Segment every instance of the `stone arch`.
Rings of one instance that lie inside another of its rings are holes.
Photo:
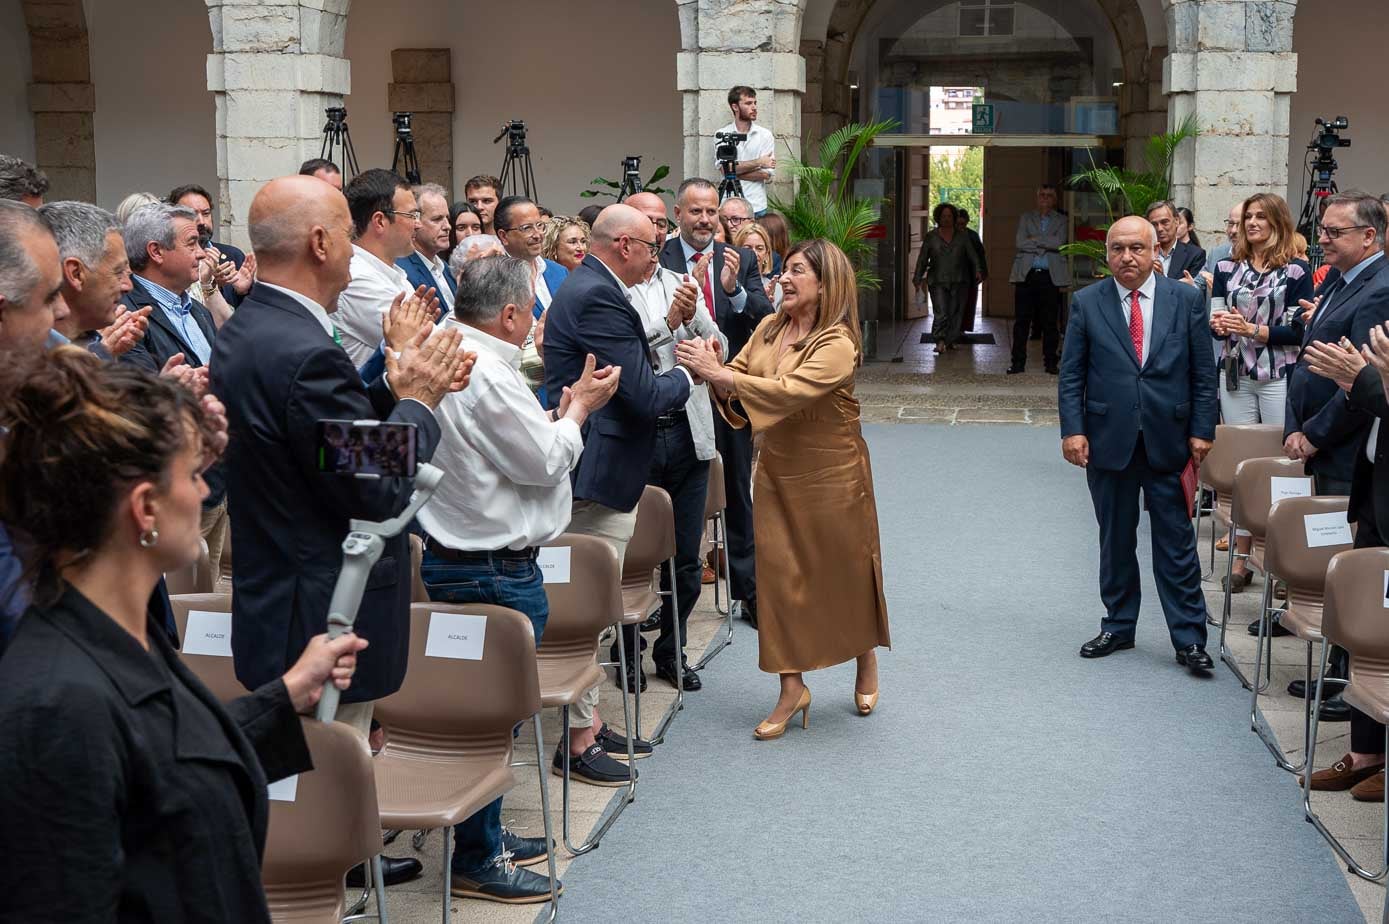
[[[47,174],[52,183],[48,198],[96,201],[96,166],[93,121],[95,95],[91,77],[90,50],[86,19],[81,0],[21,0],[30,45],[32,81],[27,89],[34,122],[36,165]]]

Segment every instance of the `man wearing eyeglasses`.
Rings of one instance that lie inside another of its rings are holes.
[[[551,304],[553,294],[568,275],[568,271],[561,265],[545,258],[541,254],[545,232],[548,228],[548,219],[543,218],[536,202],[523,196],[507,196],[497,204],[493,217],[495,232],[509,255],[527,262],[532,266],[532,279],[535,290],[534,318],[538,319]]]
[[[732,244],[736,235],[742,227],[755,220],[752,207],[746,198],[731,196],[719,203],[719,218],[724,227],[727,243]]]
[[[1349,495],[1356,462],[1356,449],[1371,426],[1369,415],[1351,408],[1335,382],[1311,371],[1305,349],[1312,343],[1341,344],[1345,339],[1356,351],[1367,343],[1370,329],[1389,320],[1389,273],[1385,272],[1384,248],[1386,228],[1386,211],[1377,197],[1349,191],[1328,198],[1319,238],[1326,262],[1333,268],[1316,293],[1317,308],[1302,337],[1303,351],[1288,377],[1284,432],[1286,456],[1304,462],[1308,474],[1314,477],[1317,495]]]
[[[350,265],[351,281],[338,298],[338,310],[332,317],[342,345],[356,367],[360,367],[370,359],[382,340],[382,319],[398,294],[410,295],[413,291],[406,273],[394,262],[413,253],[415,233],[420,226],[421,213],[409,184],[394,172],[382,169],[370,169],[354,177],[344,189],[354,226],[353,254]]]

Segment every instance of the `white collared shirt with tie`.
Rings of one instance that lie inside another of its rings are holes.
[[[1150,273],[1143,283],[1138,287],[1140,311],[1143,321],[1142,354],[1139,358],[1139,365],[1142,366],[1148,358],[1150,353],[1156,280],[1156,273]],[[1122,326],[1127,332],[1130,323],[1131,299],[1132,290],[1122,285],[1116,278],[1114,283],[1119,295],[1122,308]]]
[[[437,254],[432,258],[416,251],[430,271],[439,300],[446,313],[451,313],[454,306],[453,290],[449,286],[448,278],[449,268]]]

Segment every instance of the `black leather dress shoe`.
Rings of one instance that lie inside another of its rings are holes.
[[[1016,366],[1011,366],[1006,370],[1006,374],[1009,375],[1021,374],[1025,372],[1024,368]]]
[[[1117,651],[1134,648],[1134,639],[1123,639],[1109,632],[1102,631],[1099,635],[1082,645],[1079,653],[1082,658],[1099,658],[1107,656]]]
[[[740,601],[740,618],[750,624],[754,629],[758,628],[756,599],[750,600]]]
[[[656,675],[673,686],[677,684],[677,673],[674,663],[656,664]],[[698,674],[692,671],[686,666],[683,675],[683,690],[688,691],[697,691],[702,689],[702,683]]]
[[[639,631],[643,633],[658,631],[661,627],[661,614],[659,611],[650,616],[639,625]]]
[[[1282,626],[1278,619],[1274,617],[1271,622],[1270,630],[1268,634],[1272,637],[1282,637],[1292,635],[1291,631]],[[1256,620],[1248,625],[1247,630],[1249,635],[1256,636],[1259,634],[1259,620]]]
[[[647,677],[644,670],[634,668],[630,665],[625,675],[625,686],[621,680],[615,680],[615,684],[621,688],[625,687],[626,692],[631,693],[638,689],[642,692],[645,692],[647,688]],[[622,674],[619,670],[618,675]]]
[[[383,877],[386,886],[390,887],[410,881],[420,876],[422,871],[422,864],[418,859],[406,857],[396,858],[382,856]],[[347,886],[355,888],[365,888],[364,865],[360,864],[348,871],[346,878]]]
[[[1194,672],[1207,672],[1213,669],[1213,661],[1201,645],[1191,645],[1184,649],[1178,650],[1175,654],[1176,661]]]
[[[1319,722],[1332,723],[1349,722],[1351,718],[1351,707],[1339,695],[1322,702],[1318,715]]]
[[[1347,680],[1327,677],[1324,682],[1324,703],[1339,695],[1347,684]],[[1287,692],[1292,696],[1298,698],[1307,698],[1305,680],[1292,680],[1288,685]],[[1314,680],[1312,686],[1312,694],[1315,695],[1316,681]]]

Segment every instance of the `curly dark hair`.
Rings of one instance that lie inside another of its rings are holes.
[[[932,220],[937,225],[942,225],[942,215],[947,208],[951,213],[951,223],[953,225],[958,213],[956,206],[948,202],[942,202],[934,207],[932,214]]]
[[[193,440],[208,438],[207,423],[200,402],[187,388],[127,364],[104,363],[78,346],[64,346],[28,355],[0,355],[0,426],[7,430],[0,453],[0,518],[15,536],[37,603],[51,603],[61,594],[61,570],[91,554],[107,539],[113,527],[121,487],[147,479],[166,486],[172,459]]]

